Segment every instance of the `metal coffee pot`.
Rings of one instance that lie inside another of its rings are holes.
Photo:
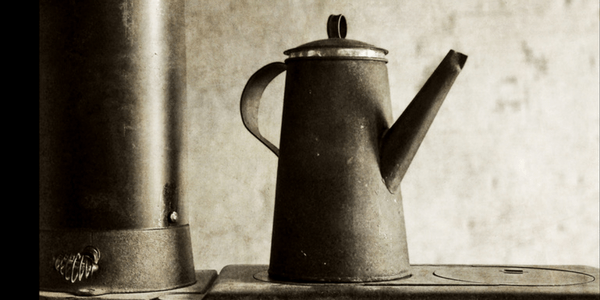
[[[361,282],[397,279],[410,275],[410,271],[401,195],[399,186],[419,146],[451,86],[465,63],[467,56],[451,50],[440,64],[396,122],[392,124],[391,102],[385,56],[389,51],[362,42],[346,39],[347,25],[343,15],[331,15],[327,23],[328,39],[315,41],[284,52],[289,58],[283,63],[277,62],[269,64],[259,70],[249,79],[241,98],[241,115],[246,128],[279,157],[269,273],[271,278],[289,281],[330,282]],[[261,95],[270,81],[287,70],[280,143],[279,149],[261,135],[258,125],[258,112]]]

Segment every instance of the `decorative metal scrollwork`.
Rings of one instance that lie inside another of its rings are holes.
[[[98,262],[100,258],[100,253],[95,247],[88,246],[80,253],[60,256],[54,260],[55,269],[64,277],[64,279],[73,283],[86,279],[91,276],[94,272],[98,270]]]

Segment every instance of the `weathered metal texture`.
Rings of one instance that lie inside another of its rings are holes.
[[[382,142],[381,153],[381,173],[388,187],[392,192],[399,190],[400,184],[437,113],[452,85],[466,62],[467,56],[450,50],[399,118],[385,135]]]
[[[279,157],[273,230],[269,274],[274,278],[295,281],[357,282],[391,280],[409,275],[409,262],[401,196],[399,184],[435,115],[466,59],[464,55],[451,51],[393,127],[385,54],[387,50],[357,41],[345,40],[346,22],[342,16],[331,16],[328,22],[329,39],[312,42],[284,52],[290,56],[285,63],[272,63],[259,70],[250,78],[242,95],[241,104],[242,119],[247,128]],[[287,69],[280,143],[279,149],[261,135],[258,128],[257,113],[262,92],[272,79]]]
[[[185,100],[186,79],[184,1],[140,1],[122,0],[81,2],[40,0],[40,154],[40,229],[59,228],[117,229],[136,228],[159,228],[171,226],[168,215],[176,210],[180,217],[176,225],[188,224],[179,199],[179,165],[182,106]]]
[[[97,295],[75,296],[71,294],[61,292],[39,291],[39,300],[73,300],[77,299],[94,300],[176,300],[182,300],[186,299],[191,300],[201,300],[212,286],[217,277],[217,272],[214,270],[196,270],[195,273],[196,283],[190,286],[164,291],[143,292],[125,293],[102,295]]]
[[[287,61],[286,86],[281,133],[270,266],[269,271],[271,275],[291,280],[344,282],[386,280],[408,275],[409,262],[403,215],[401,194],[393,194],[388,191],[379,169],[379,141],[391,124],[392,120],[386,62],[370,60],[322,60],[300,59]]]
[[[40,253],[39,258],[40,290],[60,292],[67,292],[79,295],[94,295],[110,293],[121,293],[144,292],[172,289],[193,284],[195,280],[189,225],[161,229],[141,230],[103,230],[99,231],[85,230],[40,230]],[[86,245],[92,245],[99,250],[101,255],[98,265],[98,269],[89,278],[74,282],[66,281],[55,269],[55,259],[65,254],[80,252]]]
[[[600,282],[593,279],[600,277],[600,269],[586,266],[502,266],[440,265],[411,265],[412,276],[404,279],[381,282],[349,283],[296,283],[276,281],[266,276],[268,265],[229,265],[222,269],[216,282],[206,295],[205,300],[248,299],[410,299],[414,300],[423,299],[431,300],[438,299],[585,299],[597,299],[600,295]],[[506,274],[504,270],[522,270],[523,274]],[[437,274],[457,274],[462,276],[450,279]]]
[[[79,292],[89,287],[101,291],[126,290],[130,292],[167,289],[192,284],[195,278],[186,208],[180,201],[180,149],[182,108],[185,100],[186,74],[184,1],[139,0],[63,1],[40,0],[40,97],[39,101],[40,177],[39,221],[40,237],[40,289]],[[91,277],[72,284],[48,265],[53,265],[55,255],[74,255],[87,246],[92,246],[102,254],[97,269]]]

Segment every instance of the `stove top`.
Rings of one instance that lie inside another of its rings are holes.
[[[484,265],[411,265],[411,276],[401,279],[389,281],[358,283],[297,283],[276,281],[269,278],[267,273],[268,265],[228,265],[221,271],[218,278],[204,299],[361,299],[397,299],[401,298],[420,299],[525,299],[549,299],[564,298],[573,299],[598,299],[600,295],[600,286],[597,280],[600,276],[599,269],[586,266],[506,266]]]

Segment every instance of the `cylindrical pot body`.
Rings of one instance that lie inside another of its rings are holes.
[[[182,108],[185,102],[186,68],[184,0],[153,0],[53,1],[40,1],[40,99],[39,103],[40,175],[39,223],[40,235],[40,289],[85,294],[163,290],[192,284],[195,280],[187,214],[179,196],[182,187],[179,176]],[[76,279],[65,271],[68,264],[76,265],[84,259],[60,259],[70,256],[85,256],[83,249],[90,246],[100,253],[94,272],[89,277],[81,276]]]
[[[297,281],[348,282],[374,281],[393,279],[408,275],[409,264],[401,195],[390,193],[381,175],[379,164],[380,141],[392,122],[391,106],[386,64],[385,60],[334,57],[336,58],[310,58],[288,59],[286,63],[286,81],[279,152],[274,219],[269,273],[272,277]]]

